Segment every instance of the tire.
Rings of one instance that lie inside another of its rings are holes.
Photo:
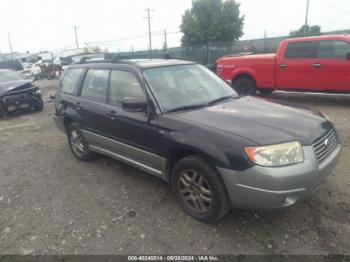
[[[75,123],[71,123],[68,127],[67,131],[67,135],[69,146],[72,152],[77,159],[81,161],[88,161],[94,158],[95,157],[95,153],[91,152],[89,149],[89,145],[83,136],[81,131],[79,125]]]
[[[226,189],[223,181],[216,170],[204,160],[198,156],[194,155],[184,158],[175,164],[172,174],[171,181],[172,188],[182,206],[189,215],[200,221],[208,223],[214,223],[218,221],[230,210],[231,206],[228,199]]]
[[[275,91],[272,89],[259,89],[259,93],[262,95],[266,96],[271,94]]]
[[[35,96],[34,95],[33,100],[34,98],[33,105],[34,110],[39,112],[43,110],[44,106],[44,102],[42,97],[40,96]]]
[[[240,77],[233,82],[233,87],[238,93],[241,96],[255,95],[256,93],[257,88],[254,80],[251,78],[247,76],[244,76]]]

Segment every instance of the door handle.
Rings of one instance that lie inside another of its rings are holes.
[[[312,67],[317,68],[321,68],[321,64],[320,63],[316,63],[312,65],[314,66]]]
[[[117,113],[115,111],[111,111],[107,113],[107,114],[111,120],[115,120],[117,116]]]
[[[80,102],[76,102],[76,106],[77,110],[79,110],[83,108],[83,107]]]
[[[279,67],[283,69],[288,67],[287,66],[286,64],[285,64],[280,64]]]

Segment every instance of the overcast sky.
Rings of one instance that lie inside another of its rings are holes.
[[[161,32],[165,29],[169,32],[168,41],[170,46],[176,46],[180,44],[181,34],[178,33],[182,15],[186,9],[191,8],[191,0],[100,0],[96,1],[80,0],[62,0],[58,1],[46,0],[1,0],[0,5],[1,10],[0,21],[0,51],[4,53],[9,52],[9,47],[7,35],[9,31],[14,51],[22,52],[26,51],[53,50],[67,48],[73,48],[75,44],[73,25],[77,25],[79,41],[81,46],[87,43],[96,43],[102,47],[108,46],[109,50],[122,51],[148,49],[148,40],[146,36],[148,31],[145,8],[152,8],[152,31],[157,35],[153,36],[153,47],[162,48],[163,36]],[[266,29],[268,36],[276,36],[289,34],[290,30],[296,29],[304,23],[305,18],[306,0],[239,0],[241,4],[241,13],[245,15],[245,22],[243,39],[262,38]],[[310,0],[310,7],[309,20],[310,24],[320,24],[323,31],[350,29],[350,0]]]

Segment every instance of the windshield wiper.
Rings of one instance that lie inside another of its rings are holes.
[[[167,111],[165,112],[168,113],[182,111],[184,111],[194,109],[201,108],[207,106],[207,104],[200,104],[196,105],[191,105],[178,107]]]
[[[231,95],[229,96],[227,96],[216,99],[209,102],[208,105],[212,105],[220,102],[225,101],[229,99],[231,99],[234,97]]]
[[[190,105],[186,106],[182,106],[166,111],[166,113],[176,112],[179,111],[183,111],[200,108],[205,107],[221,102],[229,99],[233,99],[233,98],[232,94],[231,96],[227,96],[223,97],[213,100],[208,103],[204,104]]]

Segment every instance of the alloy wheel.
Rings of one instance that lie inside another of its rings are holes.
[[[197,213],[204,213],[208,211],[212,206],[213,198],[212,192],[208,183],[206,179],[200,174],[194,170],[185,170],[179,175],[177,184],[179,193],[182,200],[186,207]]]
[[[70,143],[73,150],[76,155],[81,156],[84,152],[85,148],[83,143],[83,139],[81,135],[78,131],[73,129],[70,134]]]

